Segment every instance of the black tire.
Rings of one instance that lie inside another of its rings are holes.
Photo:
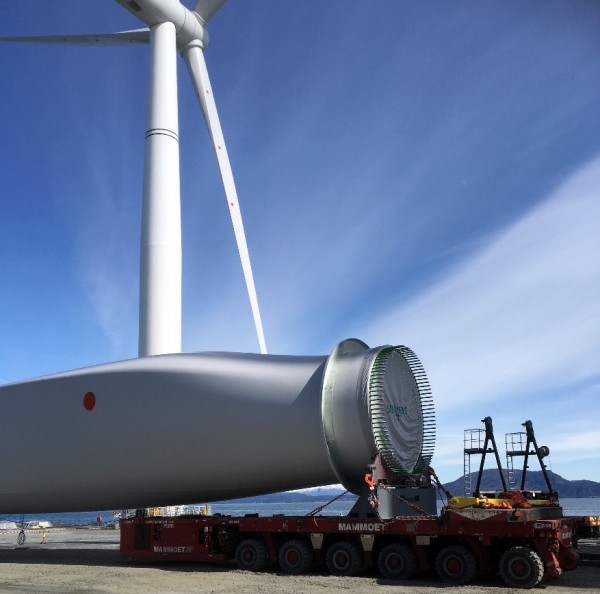
[[[461,585],[469,583],[475,577],[477,570],[477,564],[476,559],[472,552],[464,546],[460,545],[449,545],[440,550],[436,557],[435,564],[435,569],[437,574],[441,581],[456,585]]]
[[[394,543],[386,546],[381,550],[378,556],[378,568],[380,572],[385,578],[393,580],[404,580],[412,578],[417,570],[418,563],[416,555],[409,545],[402,543]]]
[[[264,570],[267,566],[268,562],[268,550],[264,542],[258,539],[248,539],[240,542],[236,550],[236,561],[239,569],[256,572]]]
[[[504,581],[509,587],[530,589],[540,583],[544,575],[544,565],[542,560],[538,554],[530,548],[523,546],[513,546],[505,551],[500,559],[499,566],[500,575]]]
[[[332,575],[343,576],[351,576],[357,574],[363,566],[363,559],[362,552],[356,543],[344,541],[340,541],[331,545],[327,551],[326,558],[326,563],[328,570]]]
[[[26,539],[26,535],[24,530],[23,529],[19,532],[17,541],[19,545],[23,545],[25,543]]]
[[[278,558],[280,568],[285,574],[297,575],[305,573],[310,570],[313,564],[313,551],[309,544],[300,540],[292,540],[283,544],[279,552]]]

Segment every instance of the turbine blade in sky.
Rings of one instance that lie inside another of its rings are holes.
[[[227,0],[198,0],[194,6],[193,11],[199,16],[207,23],[221,7],[225,4]]]
[[[141,29],[103,34],[75,35],[38,36],[18,37],[0,37],[0,42],[30,43],[34,43],[75,45],[94,46],[98,45],[115,46],[126,45],[140,43],[148,43],[149,39],[149,29],[145,28]]]
[[[187,50],[184,54],[205,118],[217,157],[236,239],[249,297],[261,353],[265,354],[267,352],[261,318],[244,228],[232,171],[210,83],[202,49],[196,46]]]

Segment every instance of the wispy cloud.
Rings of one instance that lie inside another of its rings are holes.
[[[137,351],[137,317],[139,271],[139,244],[141,205],[141,179],[132,181],[129,176],[132,162],[141,162],[135,169],[141,171],[142,133],[133,133],[136,121],[133,117],[126,123],[112,115],[111,111],[91,113],[82,105],[79,97],[69,94],[68,99],[72,104],[71,117],[75,119],[83,168],[81,186],[84,190],[81,199],[71,201],[70,205],[74,212],[71,218],[74,231],[79,278],[92,310],[100,334],[107,343],[106,357],[113,360],[135,356]],[[108,101],[120,92],[119,84],[124,77],[120,70],[113,80],[109,78],[103,90]],[[121,159],[115,163],[112,153],[114,142],[118,140]]]
[[[480,252],[447,275],[443,281],[410,303],[390,312],[363,333],[372,343],[389,337],[391,327],[398,339],[413,345],[422,357],[433,381],[439,407],[448,408],[484,397],[516,398],[524,392],[564,386],[596,375],[600,349],[600,312],[597,301],[600,290],[600,268],[596,254],[600,252],[600,201],[598,195],[600,184],[600,160],[595,160],[574,174],[538,207],[509,228],[492,238]]]

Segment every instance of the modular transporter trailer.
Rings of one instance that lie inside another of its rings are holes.
[[[483,509],[475,507],[463,509],[444,508],[439,516],[405,516],[388,519],[323,516],[287,516],[259,517],[256,513],[244,517],[214,516],[146,517],[120,520],[121,536],[120,553],[123,558],[223,563],[235,561],[240,569],[259,571],[274,567],[287,574],[303,574],[324,563],[330,574],[344,576],[354,575],[364,569],[375,568],[387,579],[405,580],[420,572],[433,569],[442,581],[456,585],[468,583],[476,577],[497,572],[510,587],[532,588],[545,577],[554,578],[577,567],[579,559],[575,552],[572,519],[562,517],[562,510],[556,507],[525,509]]]

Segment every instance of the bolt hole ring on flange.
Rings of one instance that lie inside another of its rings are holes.
[[[397,476],[410,478],[423,475],[429,468],[435,441],[435,421],[432,396],[425,373],[419,360],[411,350],[403,346],[384,346],[373,348],[356,339],[348,339],[338,344],[327,360],[323,374],[322,387],[322,427],[330,464],[339,481],[347,489],[357,494],[363,494],[368,488],[364,480],[365,469],[379,452],[388,470]]]
[[[435,420],[432,394],[424,369],[419,359],[410,348],[403,346],[389,346],[381,349],[372,362],[367,387],[372,430],[377,449],[389,469],[399,476],[423,474],[430,465],[435,443]]]

